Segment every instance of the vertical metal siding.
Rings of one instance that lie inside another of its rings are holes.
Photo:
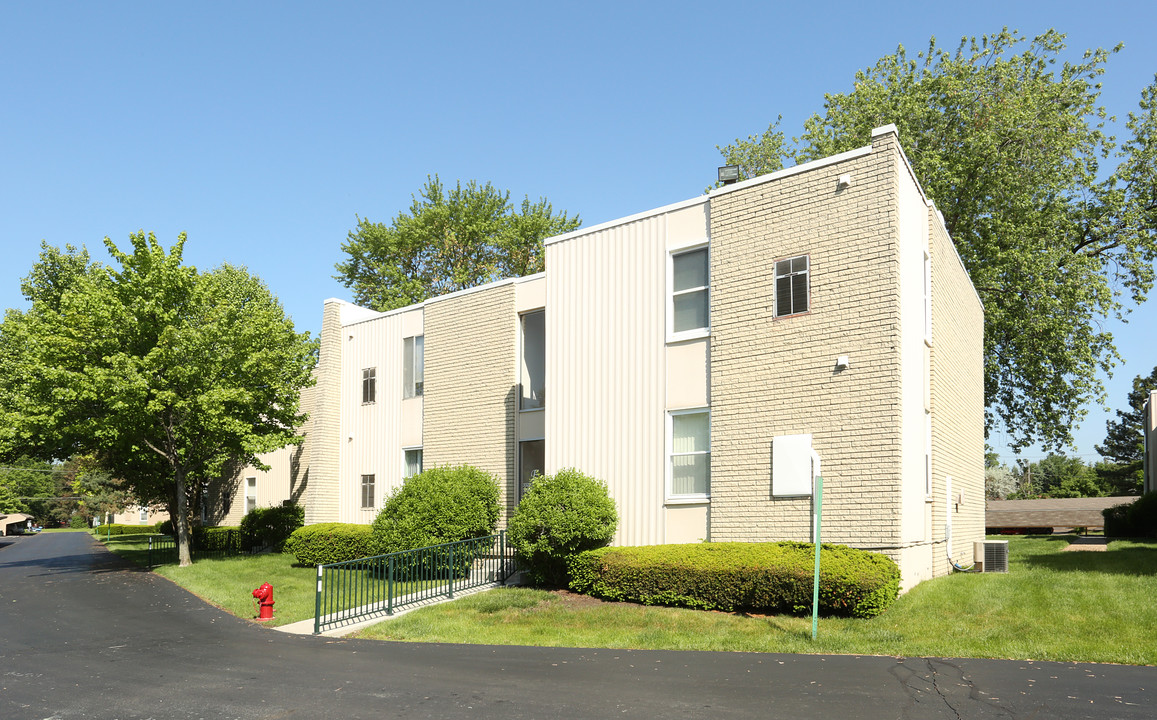
[[[665,343],[666,217],[659,215],[547,246],[547,344],[546,463],[548,473],[570,465],[607,482],[618,507],[620,519],[616,543],[624,546],[663,543],[665,431]]]
[[[386,496],[403,482],[404,455],[401,444],[402,426],[402,345],[405,316],[410,313],[398,313],[344,327],[342,333],[344,347],[342,373],[340,488],[340,522],[371,523]],[[362,405],[362,369],[376,367],[375,403]],[[362,474],[373,474],[375,478],[375,503],[373,509],[361,509],[361,478]]]

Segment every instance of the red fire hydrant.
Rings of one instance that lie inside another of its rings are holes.
[[[268,621],[273,619],[273,607],[274,603],[273,596],[273,588],[269,583],[265,583],[251,592],[253,596],[258,600],[260,608],[259,615],[256,619],[260,622]]]

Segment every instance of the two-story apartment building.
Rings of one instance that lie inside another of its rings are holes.
[[[699,541],[810,539],[812,531],[811,450],[823,460],[823,540],[884,552],[900,562],[906,586],[949,571],[948,557],[970,563],[973,541],[983,538],[983,309],[940,218],[915,179],[892,126],[877,129],[866,147],[713,190],[706,195],[546,240],[546,273],[501,281],[381,314],[334,299],[325,302],[320,359],[303,462],[309,459],[304,494],[308,521],[370,522],[387,494],[424,466],[470,463],[499,476],[507,514],[535,475],[573,466],[607,482],[621,515],[616,543],[632,545]]]

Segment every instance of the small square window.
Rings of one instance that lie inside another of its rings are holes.
[[[809,309],[809,269],[810,263],[807,255],[777,261],[775,265],[775,304],[777,317],[806,313]]]

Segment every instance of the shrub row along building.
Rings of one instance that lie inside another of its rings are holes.
[[[331,521],[369,523],[389,492],[426,466],[468,463],[498,476],[507,517],[536,474],[573,466],[606,482],[621,514],[616,543],[628,545],[712,541],[809,540],[812,536],[811,450],[823,460],[823,541],[880,551],[899,562],[905,587],[949,571],[949,558],[970,563],[974,540],[983,539],[983,310],[940,217],[913,175],[892,125],[873,131],[870,146],[724,187],[703,196],[546,240],[546,273],[491,283],[382,314],[335,299],[325,302],[317,385],[302,397],[310,416],[304,445],[271,454],[269,473],[246,469],[221,522],[236,522],[247,509],[292,498],[305,503],[307,523]]]

